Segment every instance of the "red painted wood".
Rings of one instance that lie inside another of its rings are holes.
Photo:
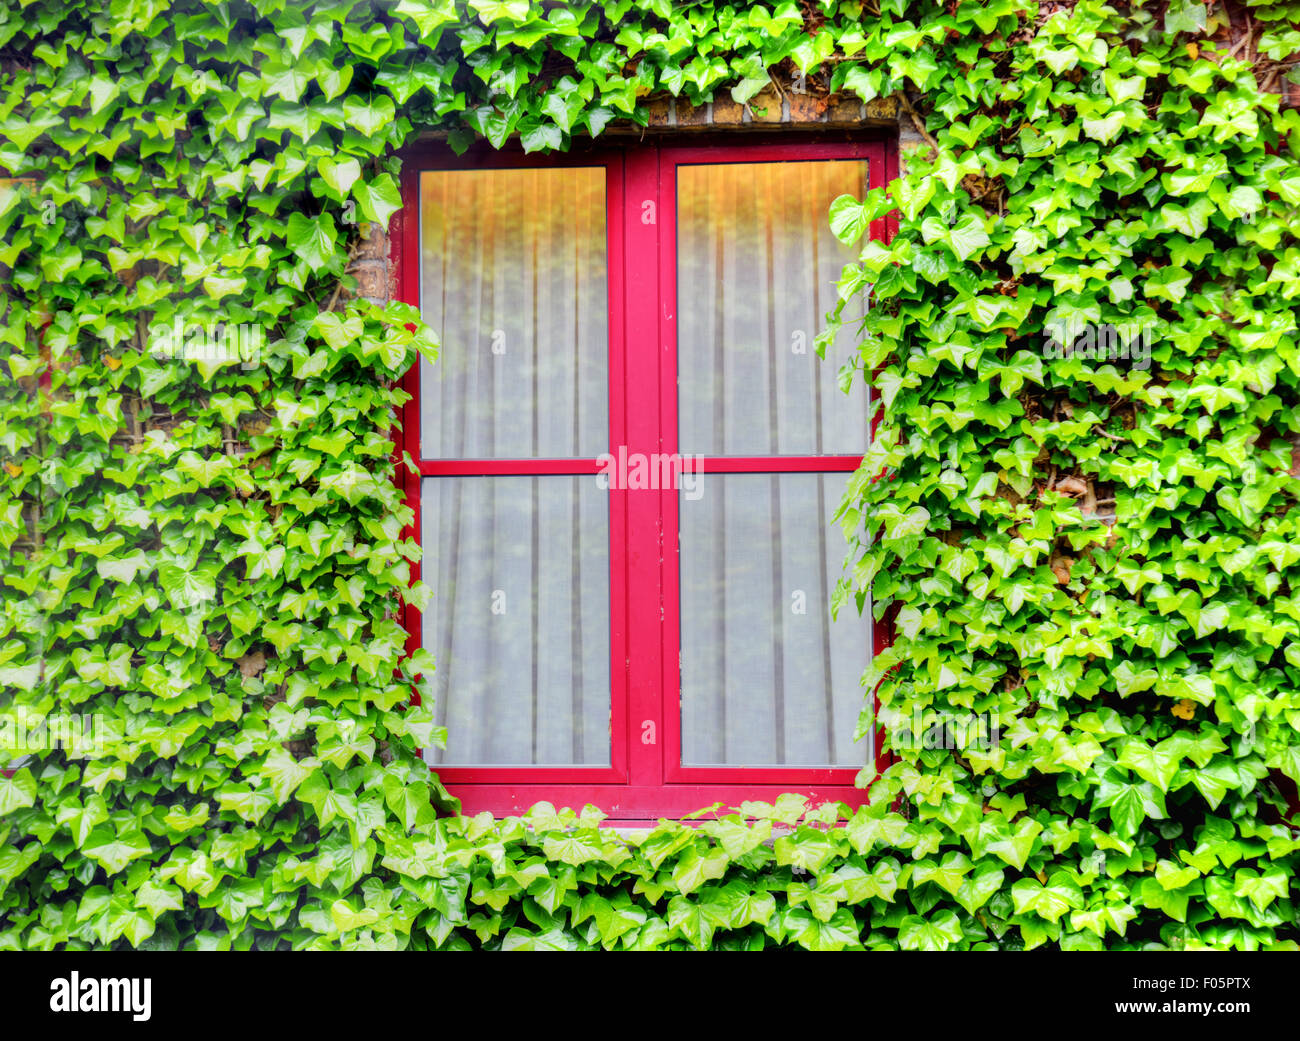
[[[649,490],[623,493],[628,502],[628,529],[624,552],[628,587],[628,668],[630,783],[651,788],[663,784],[663,700],[662,696],[664,600],[662,580],[664,530],[660,496]],[[661,364],[656,340],[660,294],[657,290],[659,241],[665,210],[660,190],[657,155],[654,149],[632,149],[626,156],[626,204],[623,217],[626,239],[626,326],[628,342],[626,380],[628,453],[654,454],[663,451]]]
[[[785,456],[761,457],[708,456],[694,457],[689,455],[672,459],[672,453],[665,451],[674,473],[712,473],[853,472],[861,462],[861,456]],[[564,459],[419,460],[417,464],[421,474],[425,476],[598,474],[607,466],[598,458]],[[617,467],[617,451],[610,453]],[[628,448],[629,454],[642,449]]]
[[[899,157],[898,150],[895,144],[895,147],[883,148],[885,163],[887,184],[899,178]],[[890,242],[898,231],[898,210],[893,210],[887,215],[886,242]]]
[[[865,159],[873,163],[883,158],[884,144],[882,140],[866,140],[845,136],[839,140],[825,139],[801,140],[788,135],[784,139],[714,138],[717,144],[688,144],[662,147],[661,154],[664,163],[673,165],[853,159]]]
[[[401,174],[402,210],[394,214],[389,227],[390,261],[397,269],[400,301],[419,307],[419,193],[417,172],[408,168]],[[401,407],[400,419],[402,428],[396,471],[397,479],[404,490],[406,504],[412,510],[412,521],[403,529],[402,536],[421,542],[421,514],[420,475],[409,471],[404,456],[419,459],[419,360],[403,375],[401,386],[411,398]],[[414,653],[422,644],[420,613],[414,605],[402,604],[402,620],[407,632],[407,654]],[[422,562],[416,561],[409,564],[412,584],[422,578]],[[412,705],[422,704],[419,690],[412,690]]]
[[[716,814],[720,816],[748,801],[774,802],[782,794],[795,790],[809,798],[812,806],[831,801],[841,801],[854,808],[868,803],[868,791],[850,786],[772,785],[749,783],[694,785],[604,785],[572,786],[557,784],[541,787],[535,784],[480,784],[462,783],[448,784],[448,789],[461,800],[466,813],[489,811],[498,816],[519,815],[541,801],[578,810],[591,803],[608,815],[610,825],[625,825],[632,821],[652,822],[659,818],[681,818],[717,803],[723,804]]]
[[[629,416],[628,371],[630,354],[635,348],[627,315],[628,230],[622,217],[628,209],[626,198],[627,176],[625,156],[619,155],[607,165],[607,201],[606,222],[608,241],[607,278],[608,287],[609,399],[609,454],[617,457],[618,447],[629,442]],[[633,779],[629,664],[630,624],[628,608],[631,598],[627,553],[631,498],[629,492],[611,482],[609,497],[610,680],[611,684],[610,733],[611,766],[623,784]]]
[[[842,472],[853,472],[860,465],[862,456],[783,456],[761,457],[723,457],[705,456],[695,465],[695,461],[687,457],[688,465],[684,466],[685,472],[701,472],[705,474],[745,473]]]
[[[439,765],[435,768],[441,780],[452,789],[463,784],[502,784],[530,786],[545,785],[548,791],[568,785],[589,785],[594,784],[628,785],[627,769],[620,765],[604,767],[580,766],[540,766],[536,765],[502,766],[451,766]]]
[[[867,801],[867,791],[853,787],[856,769],[680,768],[680,672],[677,493],[672,489],[635,491],[614,486],[610,492],[611,762],[609,767],[440,768],[437,773],[470,812],[520,813],[540,800],[577,807],[594,802],[618,824],[682,816],[719,801],[733,807],[748,799],[769,801],[794,789],[815,801],[840,800],[857,807]],[[516,150],[493,150],[483,142],[459,158],[442,145],[405,151],[404,214],[394,223],[393,258],[399,266],[402,300],[419,306],[418,170],[602,164],[607,170],[610,376],[610,453],[673,454],[677,451],[675,229],[675,169],[682,163],[757,162],[822,159],[868,159],[870,187],[882,187],[898,170],[894,146],[843,134],[796,141],[747,135],[744,141],[694,138],[689,146],[630,146],[625,151],[591,148],[559,156],[527,156]],[[403,441],[421,471],[401,478],[416,519],[410,532],[418,537],[421,476],[599,473],[600,462],[592,459],[436,460],[421,457],[418,434],[418,365],[402,381],[413,400],[403,407]],[[677,460],[679,470],[712,473],[850,472],[860,465],[860,456],[707,457]],[[407,607],[408,650],[420,646],[419,612]],[[872,223],[871,236],[888,239],[896,229],[895,216]],[[888,645],[889,625],[873,623],[873,651]],[[877,766],[886,765],[877,739]]]
[[[600,468],[597,459],[553,459],[429,460],[418,461],[420,473],[427,476],[502,475],[596,475]]]
[[[664,213],[659,255],[661,308],[659,322],[662,354],[663,424],[666,452],[678,451],[676,297],[676,169],[678,165],[847,159],[867,159],[869,186],[884,182],[883,145],[876,142],[779,142],[758,144],[666,147],[660,152],[660,179]],[[814,785],[852,786],[859,769],[822,769],[781,766],[755,767],[689,767],[682,765],[680,602],[680,542],[672,535],[679,531],[679,501],[675,492],[662,495],[668,549],[664,561],[663,698],[665,705],[665,778],[671,783],[700,784],[733,783],[740,778],[756,784],[772,784],[802,790]],[[860,466],[861,456],[800,456],[722,457],[712,456],[688,463],[688,469],[712,473],[852,472]]]
[[[665,550],[661,559],[661,579],[664,597],[660,629],[661,672],[658,679],[662,709],[661,748],[662,778],[669,783],[681,782],[681,743],[680,538],[680,502],[678,492],[668,489],[658,495],[665,528]],[[673,149],[661,149],[657,157],[662,215],[657,262],[657,276],[661,305],[655,318],[660,372],[660,426],[665,451],[674,455],[679,449],[677,302],[676,167]],[[701,808],[713,800],[707,797]]]
[[[882,144],[876,146],[876,150],[870,157],[868,171],[869,189],[885,188],[890,180],[897,176],[896,169],[890,170],[890,155],[886,155],[887,151]],[[897,210],[872,222],[868,232],[871,239],[886,242],[892,237],[893,230],[896,226]],[[892,156],[893,150],[888,150]],[[894,225],[891,229],[891,219]]]

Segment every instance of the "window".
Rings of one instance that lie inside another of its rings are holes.
[[[872,405],[861,383],[846,397],[835,377],[849,344],[837,344],[821,362],[812,346],[849,253],[829,233],[826,213],[833,198],[887,183],[885,143],[846,139],[717,145],[637,144],[545,158],[494,151],[413,153],[405,159],[403,212],[396,222],[403,300],[418,305],[443,342],[441,359],[408,373],[404,437],[420,472],[406,481],[433,601],[407,618],[413,641],[435,654],[436,718],[449,729],[448,747],[426,757],[469,812],[518,813],[541,800],[578,807],[593,801],[618,822],[644,822],[793,791],[857,805],[866,797],[852,782],[875,748],[853,737],[862,702],[861,678],[879,634],[849,607],[832,623],[828,606],[845,548],[830,518],[868,443]]]

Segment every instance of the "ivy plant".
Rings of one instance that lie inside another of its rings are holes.
[[[1288,822],[1300,765],[1300,650],[1297,287],[1300,118],[1275,89],[1294,82],[1300,3],[1249,3],[1250,19],[1218,3],[842,0],[797,3],[484,0],[23,0],[0,10],[0,546],[0,948],[761,949],[1292,948],[1298,943],[1291,889],[1300,846]],[[626,835],[600,826],[600,810],[541,807],[518,819],[463,816],[420,756],[442,739],[429,706],[430,656],[407,656],[400,606],[427,602],[397,472],[398,376],[439,343],[414,308],[361,296],[352,261],[399,208],[397,148],[424,131],[548,151],[648,117],[648,98],[750,102],[772,81],[897,100],[922,144],[887,189],[837,201],[826,219],[848,244],[886,213],[899,225],[890,243],[867,241],[839,282],[841,296],[873,295],[845,381],[872,380],[885,417],[839,513],[851,540],[837,608],[886,610],[896,638],[864,679],[863,731],[883,722],[893,760],[860,810],[784,796]],[[914,740],[911,719],[986,719],[999,739],[980,747]]]

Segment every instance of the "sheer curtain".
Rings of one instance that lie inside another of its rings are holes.
[[[426,459],[538,459],[598,456],[608,445],[607,263],[604,168],[427,171],[421,174],[421,304],[424,317],[441,335],[443,348],[437,365],[421,362],[421,455]],[[604,765],[609,763],[609,498],[590,477],[430,476],[422,479],[423,542],[434,596],[423,616],[424,645],[435,653],[435,714],[449,732],[447,750],[428,750],[429,762],[444,765]]]
[[[698,501],[681,500],[682,692],[683,765],[734,765],[861,766],[867,759],[870,741],[854,742],[853,735],[864,698],[859,678],[871,659],[870,604],[862,617],[848,604],[833,623],[828,602],[841,568],[844,544],[838,528],[828,522],[845,490],[847,474],[706,474]]]
[[[606,765],[609,761],[609,618],[608,497],[589,476],[508,477],[433,477],[422,480],[423,545],[427,559],[436,562],[434,596],[423,616],[424,644],[435,651],[435,711],[439,724],[449,727],[448,749],[428,751],[430,763],[462,765]]]
[[[680,440],[681,452],[746,456],[861,454],[867,448],[868,416],[866,392],[860,379],[847,397],[838,389],[836,372],[855,347],[851,321],[823,362],[815,353],[812,342],[837,298],[835,284],[855,251],[843,246],[828,230],[829,203],[840,194],[864,195],[867,183],[866,161],[827,161],[679,166],[677,185],[678,345]],[[861,315],[860,305],[848,317]]]
[[[608,444],[607,276],[604,168],[534,168],[523,169],[428,171],[421,174],[421,307],[425,320],[440,333],[443,345],[439,363],[421,366],[421,451],[429,459],[597,457]]]
[[[829,523],[848,480],[844,473],[714,474],[704,476],[699,498],[680,497],[683,764],[687,765],[858,766],[870,756],[869,741],[852,741],[864,695],[859,680],[871,657],[871,619],[848,606],[832,624],[828,604],[844,556],[844,540]],[[827,213],[832,199],[847,192],[861,198],[868,185],[865,161],[695,165],[678,169],[678,292],[680,443],[683,454],[773,457],[861,454],[869,434],[869,399],[859,379],[847,397],[838,389],[836,371],[854,345],[850,331],[820,361],[811,344],[835,298],[835,284],[852,254],[828,231]]]

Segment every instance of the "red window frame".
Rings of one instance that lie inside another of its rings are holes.
[[[867,801],[867,791],[853,786],[857,769],[682,767],[681,758],[678,495],[676,490],[610,490],[611,761],[609,767],[435,767],[439,777],[469,813],[519,814],[540,801],[576,807],[595,803],[616,825],[648,824],[662,817],[679,818],[717,803],[736,808],[745,800],[771,801],[784,792],[799,792],[815,804],[838,800],[855,807]],[[683,164],[866,159],[870,188],[883,187],[897,175],[896,141],[849,132],[792,138],[789,132],[780,139],[758,136],[630,141],[624,146],[580,148],[562,155],[540,156],[478,144],[460,157],[439,143],[403,152],[402,210],[394,216],[389,232],[400,300],[420,306],[419,180],[422,170],[602,165],[606,170],[609,315],[609,451],[676,454],[678,450],[676,300],[676,169]],[[406,534],[421,539],[421,480],[427,476],[598,474],[599,460],[425,460],[419,444],[419,363],[402,380],[411,399],[403,406],[401,445],[417,463],[417,474],[401,467],[399,477],[415,519]],[[854,472],[862,456],[705,457],[704,473]],[[421,613],[409,604],[403,613],[411,652],[422,645]],[[870,236],[887,242],[895,230],[892,218],[873,221]],[[887,645],[886,625],[873,624],[873,654]],[[656,221],[644,224],[642,203],[654,200]],[[654,723],[655,744],[642,743],[644,723]],[[879,736],[875,744],[878,769],[887,764]],[[628,394],[629,387],[658,389],[656,394]],[[881,414],[878,402],[870,425],[873,436]]]

